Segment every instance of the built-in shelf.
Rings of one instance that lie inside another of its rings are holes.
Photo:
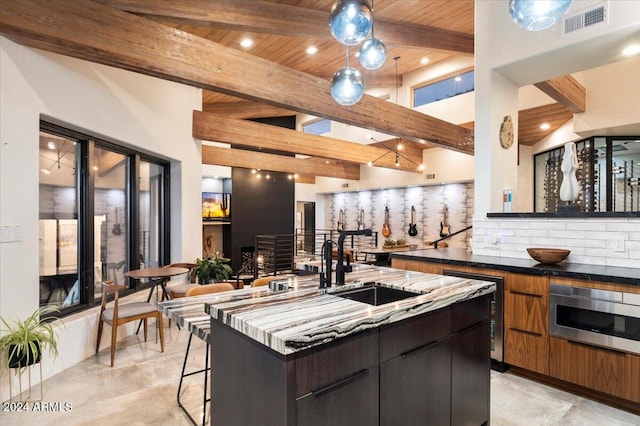
[[[231,224],[231,222],[229,221],[203,221],[203,225],[205,226],[212,225],[222,225]]]

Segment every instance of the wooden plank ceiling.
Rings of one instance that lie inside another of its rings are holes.
[[[418,159],[420,150],[435,145],[472,154],[472,133],[458,126],[367,96],[356,106],[348,108],[338,107],[328,95],[328,81],[333,73],[344,66],[345,49],[329,35],[328,13],[335,0],[218,0],[214,2],[195,2],[187,0],[95,0],[59,0],[54,6],[45,0],[25,0],[21,6],[3,2],[0,19],[1,34],[24,44],[173,80],[203,88],[203,110],[234,118],[248,118],[289,115],[304,112],[397,136],[411,149],[412,159]],[[427,59],[430,65],[458,56],[470,56],[473,50],[474,0],[377,0],[374,5],[376,35],[387,44],[388,58],[401,57],[397,62],[388,59],[383,67],[374,71],[363,71],[368,87],[394,87],[403,75],[425,66],[421,61]],[[519,143],[534,144],[540,132],[533,130],[545,116],[552,126],[562,120],[567,121],[567,108],[556,104],[520,114]],[[540,82],[538,87],[573,111],[584,108],[584,89],[568,75],[548,82]],[[170,30],[182,30],[212,42],[207,45]],[[240,40],[251,37],[253,46],[245,48],[240,46]],[[353,155],[338,154],[333,158],[353,162]],[[357,65],[356,48],[351,48],[350,62]],[[308,46],[315,46],[319,51],[312,56],[305,52]],[[379,166],[394,167],[389,161],[381,160]],[[88,32],[93,36],[89,40],[82,39]]]

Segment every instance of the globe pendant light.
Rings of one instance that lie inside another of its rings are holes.
[[[371,38],[365,41],[362,45],[359,51],[359,59],[360,63],[365,69],[372,70],[380,68],[384,63],[386,59],[386,47],[379,39],[374,38],[374,24],[372,21],[371,32]],[[372,1],[371,8],[373,14],[373,0]]]
[[[526,30],[533,31],[543,30],[555,24],[568,10],[573,0],[509,0],[509,12],[515,23]]]
[[[330,13],[330,26],[332,35],[341,43],[348,46],[356,45],[362,42],[366,38],[370,31],[372,26],[372,12],[367,0],[339,0],[333,6]]]
[[[362,98],[365,89],[363,77],[359,70],[349,67],[348,58],[348,46],[347,48],[347,54],[346,67],[341,69],[333,75],[332,79],[331,94],[335,101],[344,106],[350,106],[355,104]]]

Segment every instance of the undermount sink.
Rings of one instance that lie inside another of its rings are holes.
[[[421,293],[419,293],[386,287],[385,287],[375,283],[369,283],[361,287],[329,293],[335,296],[352,300],[376,306],[382,305],[417,296]]]

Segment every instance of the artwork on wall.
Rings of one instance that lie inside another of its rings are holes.
[[[61,270],[75,270],[77,266],[77,220],[74,219],[70,220],[58,220],[58,254],[59,258],[58,267]]]
[[[203,192],[202,195],[202,216],[204,220],[211,220],[230,219],[230,202],[231,194],[225,193]]]

